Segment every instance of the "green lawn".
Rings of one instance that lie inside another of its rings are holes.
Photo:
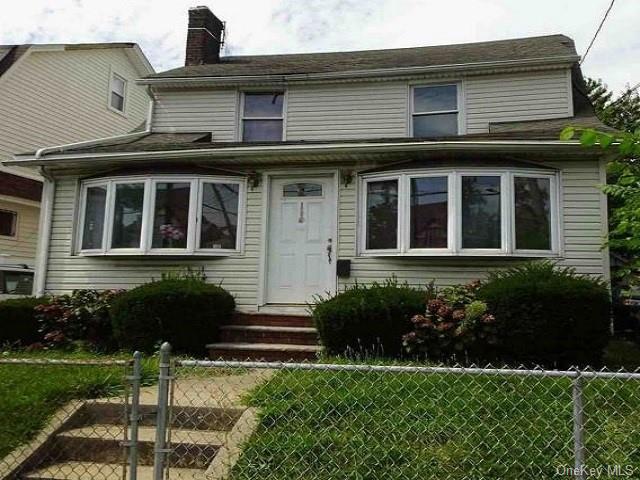
[[[457,377],[441,374],[407,374],[297,371],[278,373],[272,380],[255,391],[248,401],[261,410],[261,422],[234,470],[233,479],[458,479],[559,478],[555,470],[557,466],[573,464],[571,385],[570,379],[540,378]],[[640,477],[640,381],[628,382],[615,380],[588,382],[585,392],[589,465],[614,464],[633,465]]]
[[[119,366],[107,367],[98,366],[34,365],[14,365],[0,364],[0,458],[28,440],[46,425],[51,415],[72,399],[85,398],[94,398],[119,395],[123,391],[124,367]],[[11,351],[11,357],[85,359],[110,358],[127,359],[131,356],[109,357],[99,357],[88,354],[70,355],[50,352],[34,354],[18,354]],[[150,364],[144,370],[150,372]]]

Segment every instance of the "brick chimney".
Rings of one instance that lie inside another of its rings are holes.
[[[208,7],[204,6],[189,8],[189,15],[185,66],[206,64],[219,63],[220,59],[220,52],[223,41],[224,23],[214,15]]]

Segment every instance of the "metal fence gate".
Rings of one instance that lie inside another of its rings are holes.
[[[172,358],[169,345],[164,344],[157,364],[143,366],[139,354],[129,361],[97,362],[27,362],[43,375],[57,367],[70,368],[69,375],[89,375],[90,369],[107,369],[110,373],[99,392],[71,392],[68,402],[54,410],[38,433],[0,460],[0,478],[209,479],[396,479],[453,479],[640,478],[640,373],[597,371],[450,367],[400,364],[294,363],[207,361]],[[4,367],[24,366],[24,361],[1,359],[0,378]],[[38,453],[39,463],[25,455]],[[0,412],[10,411],[0,404]]]

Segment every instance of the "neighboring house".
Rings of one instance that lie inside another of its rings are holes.
[[[134,83],[134,79],[153,73],[153,69],[139,47],[132,43],[102,43],[71,45],[0,45],[0,162],[10,159],[13,154],[43,147],[126,133],[140,127],[148,116],[150,99],[145,87]],[[38,235],[42,178],[39,173],[19,168],[0,167],[0,295],[31,293]]]
[[[149,130],[117,139],[16,156],[10,165],[39,166],[46,174],[44,232],[37,292],[63,293],[78,288],[129,288],[159,277],[162,272],[179,267],[203,267],[209,281],[220,284],[234,295],[241,311],[284,311],[352,283],[381,281],[393,275],[413,285],[460,283],[483,277],[491,270],[532,258],[551,258],[582,273],[608,279],[608,253],[600,247],[607,227],[605,198],[596,186],[606,180],[601,150],[582,148],[577,141],[559,141],[559,131],[570,124],[601,127],[587,99],[573,40],[562,35],[455,45],[371,51],[281,55],[219,57],[224,24],[203,6],[190,10],[186,67],[144,77],[137,84],[151,87],[155,102]]]

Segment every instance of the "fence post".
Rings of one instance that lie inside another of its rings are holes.
[[[579,480],[584,480],[585,451],[584,438],[584,420],[583,397],[583,379],[579,370],[573,380],[573,424],[574,446],[574,469],[575,477]]]
[[[131,406],[129,422],[130,429],[129,450],[129,480],[137,480],[138,446],[139,403],[140,401],[140,392],[142,373],[142,368],[141,364],[142,354],[137,350],[133,355],[133,372],[130,378],[131,382]]]
[[[171,346],[166,342],[162,344],[160,351],[158,392],[157,407],[156,430],[154,457],[153,480],[163,480],[165,461],[167,451],[166,446],[166,435],[168,411],[169,383],[171,377],[170,366],[170,358]]]

